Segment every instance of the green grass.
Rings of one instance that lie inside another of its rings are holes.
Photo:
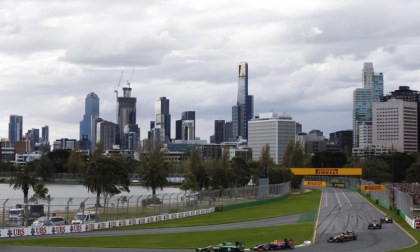
[[[401,216],[397,214],[395,210],[390,210],[386,209],[378,204],[378,205],[370,198],[367,197],[363,194],[359,192],[360,195],[369,201],[380,210],[390,217],[397,223],[407,232],[411,235],[418,241],[420,240],[420,230],[415,230],[407,224],[407,222]],[[420,244],[418,243],[415,245],[407,248],[399,249],[398,248],[398,251],[411,252],[415,252],[420,251]]]
[[[312,190],[314,191],[303,194],[292,194],[283,199],[278,201],[250,207],[234,209],[226,211],[213,213],[209,215],[202,215],[185,218],[153,223],[141,225],[121,227],[117,228],[126,230],[171,227],[210,225],[239,222],[284,216],[311,211],[318,208],[321,194],[321,190]],[[103,231],[111,230],[109,229],[104,229]]]
[[[5,246],[36,246],[59,247],[97,247],[120,248],[137,248],[160,249],[192,249],[209,245],[219,244],[223,241],[244,241],[247,248],[251,247],[258,243],[268,242],[276,239],[293,238],[296,244],[300,244],[307,240],[311,240],[313,232],[314,222],[307,222],[298,224],[277,226],[224,230],[195,232],[155,234],[135,235],[117,236],[95,237],[79,237],[65,238],[43,239],[9,240],[1,241],[0,245]]]
[[[186,248],[195,248],[213,244],[218,244],[224,241],[244,241],[247,247],[251,247],[256,244],[278,239],[290,238],[295,240],[296,244],[300,244],[307,240],[311,240],[313,235],[313,228],[315,223],[311,217],[303,223],[289,225],[249,228],[212,231],[177,233],[153,234],[120,236],[80,237],[45,239],[0,240],[0,246],[37,246],[60,247],[97,247],[140,248],[161,248],[165,249]],[[143,225],[131,226],[131,228],[149,228],[172,227],[206,225],[237,222],[282,216],[311,211],[318,208],[321,195],[321,191],[317,190],[303,194],[291,195],[281,200],[261,205],[242,208],[211,214]]]

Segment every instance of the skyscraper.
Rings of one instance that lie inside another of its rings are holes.
[[[233,131],[232,133],[235,138],[241,137],[244,139],[248,139],[248,120],[253,119],[254,110],[253,112],[254,103],[253,96],[248,95],[248,62],[241,62],[238,66],[238,88],[237,101],[236,105],[232,106],[232,115]]]
[[[42,127],[42,142],[47,143],[49,142],[49,126],[46,126]]]
[[[383,73],[374,73],[373,63],[364,63],[364,67],[362,71],[362,78],[363,88],[356,89],[353,93],[353,147],[359,147],[359,130],[360,126],[365,122],[372,122],[372,103],[380,101],[381,96],[383,96]]]
[[[92,125],[95,119],[99,118],[99,99],[97,95],[95,93],[91,92],[92,93],[89,93],[85,99],[85,113],[83,117],[83,119],[80,123],[80,139],[83,139],[83,135],[87,135],[87,140],[91,140],[97,137],[92,135],[92,132],[96,132]]]
[[[195,111],[184,111],[185,112],[182,112],[181,118],[180,120],[176,120],[176,134],[175,139],[178,140],[195,140],[195,132],[196,126],[195,115]]]
[[[214,129],[214,143],[219,144],[223,142],[224,142],[224,134],[225,120],[215,120]]]
[[[155,114],[156,118],[155,123],[155,129],[156,129],[161,132],[158,134],[160,135],[159,139],[156,139],[157,141],[165,143],[169,143],[171,138],[171,116],[169,110],[169,99],[166,99],[166,97],[161,97],[155,101]]]
[[[9,141],[22,141],[23,133],[23,116],[14,115],[10,115],[9,128]]]
[[[118,103],[118,134],[116,138],[117,145],[118,144],[122,146],[124,145],[124,130],[126,125],[133,125],[137,124],[136,121],[136,99],[135,97],[131,97],[131,90],[133,90],[129,87],[124,87],[123,90],[123,97],[118,97],[117,101]]]

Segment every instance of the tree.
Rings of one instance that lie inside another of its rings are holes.
[[[230,162],[230,167],[229,171],[230,175],[230,184],[234,187],[241,187],[246,186],[249,182],[251,178],[251,173],[250,169],[248,165],[244,159],[240,157],[234,157]]]
[[[286,148],[286,150],[283,156],[282,163],[281,165],[285,167],[290,167],[290,161],[292,157],[292,155],[294,148],[295,144],[293,139],[290,139]]]
[[[187,161],[188,165],[188,167],[189,171],[194,173],[202,163],[201,157],[200,155],[200,151],[197,145],[194,145],[192,149],[191,154]]]
[[[200,190],[200,187],[196,179],[195,175],[191,172],[188,172],[184,174],[184,179],[180,187],[181,190],[192,190],[196,191]]]
[[[71,151],[67,149],[56,149],[46,155],[52,161],[54,169],[57,173],[62,173],[67,172],[67,171],[64,166],[65,163],[67,163],[70,155]]]
[[[274,162],[270,155],[270,147],[267,143],[261,150],[260,163],[261,168],[262,166],[263,172],[261,175],[260,173],[260,177],[268,178],[268,170],[269,168],[274,166]]]
[[[103,157],[99,157],[90,162],[84,174],[84,185],[88,190],[89,192],[96,193],[97,199],[97,206],[99,206],[100,195],[105,193],[112,194],[118,194],[124,191],[129,192],[130,179],[127,170],[123,165],[121,159],[117,158]]]
[[[20,189],[23,191],[24,197],[24,203],[28,203],[28,197],[29,189],[32,188],[35,192],[35,189],[38,183],[38,179],[36,178],[34,173],[31,170],[29,165],[25,165],[23,171],[18,172],[15,178],[12,178],[10,182],[10,186],[13,186],[14,191],[15,190]]]
[[[160,187],[162,189],[167,183],[167,174],[164,168],[164,154],[161,150],[162,148],[162,144],[157,142],[152,142],[146,141],[146,145],[147,153],[140,153],[140,160],[141,164],[140,169],[140,177],[143,184],[147,189],[151,188],[154,200],[156,196],[156,188]]]
[[[124,160],[123,158],[123,163],[126,168],[127,169],[129,173],[137,173],[139,172],[140,162],[138,160],[130,158],[125,158]]]
[[[364,161],[362,164],[362,178],[368,180],[372,180],[377,184],[379,184],[385,182],[389,182],[392,180],[392,176],[390,172],[390,168],[386,162],[378,158],[374,158]]]
[[[68,159],[68,162],[64,164],[65,169],[70,173],[82,173],[85,171],[86,165],[84,158],[82,153],[75,150],[72,150],[70,155]]]
[[[39,159],[37,159],[33,161],[34,163],[34,172],[35,172],[37,176],[41,177],[44,182],[48,180],[54,173],[55,172],[52,161],[46,156],[43,156]]]
[[[100,141],[96,143],[94,152],[93,153],[92,158],[95,159],[99,157],[103,156],[104,149],[104,145],[102,141]]]

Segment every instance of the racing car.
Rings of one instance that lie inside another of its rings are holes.
[[[346,242],[344,241],[356,240],[357,238],[357,236],[354,231],[346,231],[337,236],[333,237],[332,236],[326,241],[328,242],[333,243]]]
[[[380,222],[383,223],[393,223],[393,219],[386,215],[382,218],[380,218]]]
[[[381,229],[382,227],[382,223],[377,221],[378,220],[373,220],[373,222],[370,222],[368,225],[368,229]]]
[[[201,248],[197,248],[196,251],[203,252],[243,252],[245,247],[245,243],[244,242],[236,241],[235,243],[227,242],[223,242],[222,244],[216,245],[206,246]]]
[[[294,249],[294,240],[290,239],[284,239],[283,241],[281,240],[274,240],[273,242],[262,244],[258,244],[254,246],[251,250],[258,251],[278,250],[290,249]]]

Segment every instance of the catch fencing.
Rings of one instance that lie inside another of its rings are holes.
[[[364,194],[372,198],[376,203],[389,210],[392,210],[392,206],[391,193],[389,187],[385,187],[385,190],[381,191],[360,191]],[[361,185],[376,185],[375,182],[361,179]]]
[[[96,197],[76,198],[66,198],[34,199],[26,204],[22,204],[22,199],[0,199],[0,203],[2,218],[0,227],[30,226],[35,219],[43,214],[47,216],[60,216],[64,218],[66,224],[71,224],[74,216],[78,213],[84,214],[89,212],[99,216],[99,221],[111,221],[125,219],[129,219],[169,214],[204,209],[219,207],[223,207],[235,205],[246,205],[246,203],[259,201],[272,198],[276,198],[290,193],[291,189],[291,182],[281,184],[235,188],[200,191],[186,191],[178,193],[171,193],[152,195],[136,195],[128,196],[110,195],[97,199]],[[39,214],[36,210],[31,212],[31,208],[36,209],[43,208],[43,213]],[[21,216],[11,216],[13,212],[18,210]]]

